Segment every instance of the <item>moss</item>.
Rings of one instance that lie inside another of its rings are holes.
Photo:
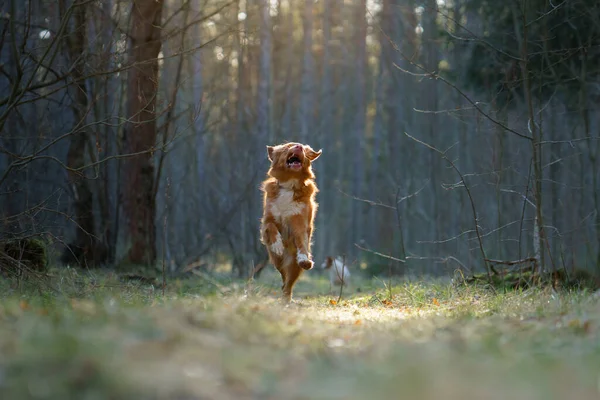
[[[4,243],[0,243],[0,251],[4,256],[0,262],[0,268],[14,272],[21,269],[20,264],[24,265],[31,270],[39,272],[45,272],[48,267],[48,259],[46,245],[40,238],[28,238],[24,239],[11,240]],[[15,261],[21,262],[17,264]]]

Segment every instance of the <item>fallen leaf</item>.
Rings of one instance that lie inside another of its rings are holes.
[[[384,304],[386,306],[391,306],[393,304],[390,300],[386,299],[385,298],[382,302],[382,304]]]
[[[24,311],[30,309],[30,307],[29,303],[25,300],[21,300],[19,304],[20,309]]]
[[[363,322],[359,319],[357,319],[354,323],[354,325],[361,325],[362,323]]]
[[[574,329],[579,333],[583,333],[588,334],[591,332],[592,325],[590,321],[591,320],[586,320],[583,322],[578,319],[574,319],[570,321],[569,320],[568,327]]]
[[[571,328],[579,328],[581,325],[581,323],[579,319],[574,319],[570,321],[569,320],[568,326]]]
[[[329,302],[331,305],[337,305],[337,301],[333,299],[330,299]]]
[[[440,306],[440,303],[437,298],[433,298],[432,302],[433,302],[434,305],[439,306]]]

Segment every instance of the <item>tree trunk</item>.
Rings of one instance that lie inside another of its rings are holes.
[[[95,188],[98,204],[100,210],[99,231],[103,245],[106,250],[106,263],[110,264],[114,263],[116,256],[116,247],[118,232],[118,228],[114,223],[114,217],[117,213],[118,204],[116,200],[119,184],[119,178],[116,173],[116,160],[105,162],[101,167],[101,178]],[[114,0],[105,0],[102,5],[102,11],[95,21],[95,35],[99,36],[104,44],[100,64],[102,70],[110,70],[115,64],[111,56],[114,50],[113,32],[114,28],[111,23],[111,11],[114,5]],[[96,93],[101,92],[103,101],[97,102],[94,108],[96,121],[105,117],[116,104],[118,93],[117,81],[113,75],[95,78]],[[107,124],[101,131],[101,144],[103,157],[110,157],[116,155],[116,130]]]
[[[314,0],[305,0],[304,8],[303,27],[304,47],[302,76],[301,83],[300,117],[299,116],[300,128],[300,141],[307,143],[309,138],[309,134],[313,128],[313,106],[314,108],[312,81],[314,74],[313,67],[312,42],[313,12],[313,4]]]
[[[356,78],[355,93],[356,98],[355,105],[355,116],[353,128],[354,132],[354,156],[352,161],[353,167],[353,191],[355,196],[363,198],[363,184],[365,177],[364,169],[365,149],[365,144],[364,140],[366,125],[366,75],[367,64],[366,43],[367,27],[366,14],[367,10],[366,6],[367,0],[361,0],[356,11],[356,21],[357,27],[355,37],[355,45],[357,50],[356,61],[355,80]],[[353,220],[351,243],[348,243],[353,247],[354,242],[360,242],[365,233],[363,224],[364,216],[364,204],[359,201],[354,201],[352,209],[352,222]]]
[[[194,57],[191,58],[194,64],[194,81],[193,88],[194,110],[194,119],[196,154],[196,168],[198,187],[198,191],[199,201],[207,194],[204,192],[205,168],[205,142],[203,98],[204,94],[203,67],[202,52],[198,50]],[[201,24],[196,24],[194,30],[194,37],[196,41],[200,42],[201,34]],[[204,218],[200,217],[198,223],[199,223],[195,232],[198,234],[204,231]],[[199,236],[197,242],[199,245],[203,240]]]
[[[270,90],[269,86],[271,73],[271,19],[269,11],[269,0],[260,0],[260,16],[261,20],[260,33],[260,46],[258,91],[257,108],[257,150],[261,155],[264,151],[264,144],[270,136],[270,121],[271,117],[269,96]]]
[[[89,110],[88,93],[84,76],[84,70],[86,61],[84,51],[87,44],[87,33],[86,4],[81,0],[77,0],[74,4],[75,9],[73,13],[74,21],[74,29],[66,38],[68,53],[73,66],[72,73],[73,83],[70,88],[74,102],[72,106],[74,121],[74,132],[70,139],[70,144],[67,156],[68,178],[73,191],[76,231],[74,240],[65,250],[62,257],[63,262],[74,262],[82,266],[94,266],[105,261],[106,252],[102,243],[96,239],[96,230],[93,211],[94,207],[94,197],[88,181],[82,168],[85,164],[85,155],[88,144],[88,132],[84,130],[79,130],[78,126],[85,125]],[[67,9],[63,0],[60,5],[63,12]]]
[[[124,195],[131,245],[128,256],[128,261],[134,264],[153,264],[156,258],[155,229],[154,174],[153,151],[156,141],[156,101],[158,82],[158,56],[161,46],[161,17],[163,4],[163,0],[134,0],[131,13],[130,50],[129,54],[131,66],[128,73],[128,93],[127,106],[130,125],[127,131],[126,144],[127,152],[134,155],[127,159],[125,176],[126,182]]]
[[[533,189],[536,211],[536,216],[534,220],[534,233],[533,235],[535,256],[538,262],[539,273],[545,272],[545,256],[544,245],[545,239],[542,196],[542,181],[543,177],[541,149],[540,143],[542,138],[540,129],[537,124],[535,116],[533,93],[531,85],[530,74],[528,44],[528,38],[526,10],[521,10],[522,32],[522,36],[520,40],[521,59],[520,63],[521,75],[524,85],[524,93],[527,106],[528,124],[531,134],[531,139],[533,171]]]
[[[369,170],[368,191],[368,197],[379,199],[388,197],[390,193],[390,188],[382,183],[386,169],[381,167],[383,167],[382,150],[384,143],[384,133],[386,129],[384,108],[385,102],[385,83],[390,81],[389,70],[389,66],[386,59],[386,54],[389,50],[386,35],[390,35],[387,23],[392,15],[389,9],[389,1],[383,1],[380,16],[380,22],[382,29],[378,36],[380,47],[377,73],[375,77],[375,88],[374,93],[375,99],[375,113],[373,125],[372,160]],[[385,231],[390,225],[386,223],[389,216],[386,210],[380,209],[377,207],[369,207],[367,211],[367,219],[366,223],[368,228],[367,243],[377,243],[387,249],[391,248],[391,243],[387,242],[380,233]]]
[[[332,11],[337,5],[335,0],[329,0],[323,3],[322,27],[323,35],[323,50],[320,101],[320,112],[321,122],[319,131],[320,145],[326,152],[333,152],[332,142],[333,128],[333,107],[331,51],[332,27]],[[333,242],[330,238],[334,233],[332,225],[327,223],[327,219],[323,218],[316,218],[317,228],[314,235],[318,238],[318,246],[315,246],[315,254],[316,258],[321,259],[332,254],[334,249]],[[318,168],[317,183],[320,187],[325,187],[325,182],[331,180],[326,178],[332,165],[331,158],[327,157],[321,160]],[[320,208],[326,212],[331,212],[330,191],[325,190],[320,193]]]
[[[292,81],[293,81],[293,67],[295,63],[294,56],[294,45],[293,47],[294,38],[293,34],[294,30],[293,8],[295,3],[294,0],[288,0],[288,9],[284,23],[285,27],[286,41],[284,59],[285,57],[285,66],[286,70],[285,75],[284,102],[283,109],[284,107],[281,126],[281,136],[286,137],[292,132],[293,119],[294,89]]]
[[[438,34],[438,30],[436,21],[438,13],[436,0],[428,0],[425,5],[423,15],[423,33],[424,63],[428,72],[437,73],[439,60],[437,40]],[[429,211],[432,215],[430,229],[435,239],[438,240],[442,231],[442,214],[440,198],[442,198],[439,187],[440,171],[442,171],[441,160],[438,154],[430,151],[427,154],[429,165],[429,177],[432,193],[430,197]],[[427,118],[424,122],[428,128],[428,142],[443,149],[443,136],[438,133],[438,116],[436,112],[438,109],[438,91],[437,80],[433,79],[429,79],[424,82],[424,88],[425,94],[424,109],[428,110],[432,114],[425,114],[421,116]]]

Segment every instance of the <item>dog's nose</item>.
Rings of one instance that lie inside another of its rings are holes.
[[[295,150],[302,150],[303,148],[303,146],[301,145],[296,145],[292,148]]]

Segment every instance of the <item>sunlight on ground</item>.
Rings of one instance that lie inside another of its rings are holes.
[[[112,398],[309,399],[360,399],[417,398],[421,399],[508,398],[546,399],[551,398],[597,399],[600,368],[600,314],[597,295],[544,291],[498,294],[479,288],[456,288],[449,284],[398,283],[388,288],[378,280],[360,280],[342,296],[317,274],[303,278],[293,305],[280,304],[275,276],[269,272],[253,283],[197,280],[172,281],[165,298],[150,285],[129,284],[70,272],[74,275],[60,277],[62,295],[44,295],[2,286],[3,293],[9,293],[0,306],[0,398]]]

